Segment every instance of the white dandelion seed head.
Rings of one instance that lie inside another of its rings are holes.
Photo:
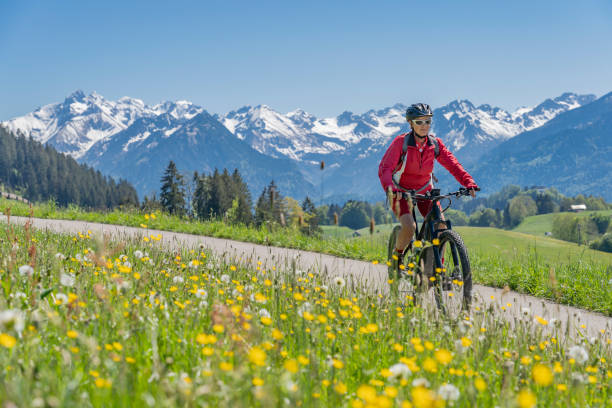
[[[320,287],[323,292],[328,292],[328,286],[326,285],[321,285]]]
[[[585,384],[587,381],[586,375],[573,371],[570,376],[572,380],[575,384]]]
[[[417,378],[412,381],[412,386],[415,387],[422,387],[429,388],[430,384],[430,383],[427,379],[420,377],[422,378]]]
[[[152,266],[156,265],[155,264],[153,260],[152,259],[148,259],[148,263]]]
[[[131,268],[132,266],[131,262],[127,261],[126,261],[122,264],[126,267]]]
[[[269,312],[265,308],[261,308],[258,313],[260,317],[264,317],[271,318],[271,316]]]
[[[335,287],[340,288],[341,288],[345,287],[346,283],[345,279],[340,276],[336,276],[332,281]]]
[[[588,353],[583,347],[576,345],[570,348],[568,352],[568,357],[573,358],[576,362],[580,364],[584,364],[588,359],[589,358]]]
[[[181,276],[178,275],[173,277],[173,283],[182,283],[184,282],[184,278]]]
[[[443,328],[444,333],[449,334],[450,334],[452,330],[451,330],[450,326],[446,325],[444,325]]]
[[[408,366],[402,363],[398,363],[388,368],[391,373],[391,378],[394,380],[405,379],[411,375],[412,373]]]
[[[144,258],[143,257],[144,255],[142,251],[138,250],[137,250],[135,251],[134,252],[134,256],[138,259]]]
[[[55,296],[55,300],[62,302],[60,303],[63,304],[64,304],[68,302],[68,298],[66,294],[62,293],[57,293]]]
[[[240,294],[240,293],[237,289],[233,289],[232,293],[232,297],[237,298]]]
[[[74,286],[76,278],[73,274],[65,273],[61,273],[60,276],[60,284],[67,287],[71,287]]]
[[[440,386],[437,393],[443,399],[447,401],[455,401],[460,397],[460,393],[459,389],[455,386],[451,384],[445,384],[441,386]]]
[[[200,300],[199,307],[203,309],[208,307],[208,302],[206,300],[202,300],[201,302]]]
[[[0,311],[0,326],[7,330],[14,329],[16,332],[21,333],[25,326],[25,318],[24,314],[21,310],[13,309],[8,310]]]
[[[227,274],[223,274],[220,279],[221,281],[225,283],[229,283],[230,281],[230,276]]]
[[[66,258],[67,257],[63,254],[59,252],[55,254],[55,258],[61,260],[65,260]]]
[[[29,265],[23,265],[19,267],[19,274],[22,276],[30,276],[34,273],[34,269]]]
[[[75,255],[75,259],[79,260],[77,261],[82,261],[83,259],[83,258],[82,254],[78,253]]]
[[[524,307],[521,309],[521,313],[526,316],[527,316],[531,314],[531,310],[529,308],[525,307]]]

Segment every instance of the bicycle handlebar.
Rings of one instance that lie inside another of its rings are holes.
[[[470,188],[460,187],[458,191],[450,192],[445,195],[440,194],[440,189],[433,189],[429,191],[425,194],[416,194],[415,190],[401,191],[403,199],[407,199],[409,196],[411,199],[437,201],[441,199],[448,198],[452,196],[456,197],[465,196],[469,196],[471,190],[480,191],[480,188]]]

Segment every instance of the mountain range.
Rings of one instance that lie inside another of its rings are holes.
[[[186,101],[166,102],[150,106],[137,99],[126,97],[111,102],[95,92],[89,95],[77,90],[60,103],[46,105],[27,115],[2,122],[7,128],[48,144],[114,177],[123,177],[135,185],[141,197],[159,191],[161,175],[169,160],[174,160],[181,171],[189,176],[194,171],[209,173],[215,168],[238,168],[256,197],[273,178],[283,194],[300,199],[307,195],[319,200],[339,202],[348,198],[378,200],[383,198],[377,175],[378,163],[393,137],[410,129],[404,117],[406,106],[401,104],[360,114],[344,112],[336,117],[320,119],[300,109],[282,114],[265,105],[246,106],[223,115],[211,115],[203,108]],[[594,117],[592,132],[606,131],[601,118],[606,117],[605,104],[592,95],[565,93],[535,106],[520,108],[512,112],[488,105],[476,106],[467,100],[457,100],[435,109],[432,131],[438,135],[488,193],[495,192],[505,183],[554,185],[563,192],[591,192],[573,184],[570,174],[557,181],[558,169],[545,178],[531,177],[524,169],[534,169],[539,175],[548,174],[537,167],[551,152],[533,158],[521,149],[534,153],[529,147],[535,134],[545,140],[551,131],[565,135],[573,126],[567,116],[579,112],[586,117],[600,103],[600,116]],[[496,178],[497,164],[511,160],[505,173]],[[591,157],[610,162],[610,153],[604,149]],[[450,188],[457,184],[437,168],[442,180]],[[609,139],[604,136],[596,147],[609,146]],[[325,161],[325,170],[320,170],[320,161]]]

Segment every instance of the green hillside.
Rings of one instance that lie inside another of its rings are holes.
[[[545,214],[527,217],[512,231],[528,234],[542,236],[548,231],[552,231],[552,225],[554,216],[558,214],[565,214],[563,213],[552,213],[548,214]],[[605,211],[586,211],[579,213],[570,213],[572,214],[576,214],[580,216],[587,216],[594,213],[598,213],[608,215],[612,215],[612,210],[607,210]]]

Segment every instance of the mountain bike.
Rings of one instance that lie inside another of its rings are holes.
[[[405,293],[415,304],[424,298],[433,298],[439,310],[448,317],[469,311],[471,301],[472,279],[470,263],[467,249],[460,235],[452,229],[451,220],[442,220],[442,214],[452,205],[452,199],[470,195],[470,190],[462,187],[458,191],[440,195],[440,189],[433,189],[425,194],[417,194],[410,190],[402,192],[402,197],[410,202],[431,201],[433,205],[425,217],[420,228],[416,219],[415,205],[412,206],[412,214],[416,223],[415,237],[404,252],[403,262],[392,269],[389,276],[393,291]],[[401,226],[397,225],[392,231],[388,246],[388,262],[393,262],[396,240]],[[448,201],[448,205],[443,210],[439,202]],[[436,227],[443,224],[443,228]]]

